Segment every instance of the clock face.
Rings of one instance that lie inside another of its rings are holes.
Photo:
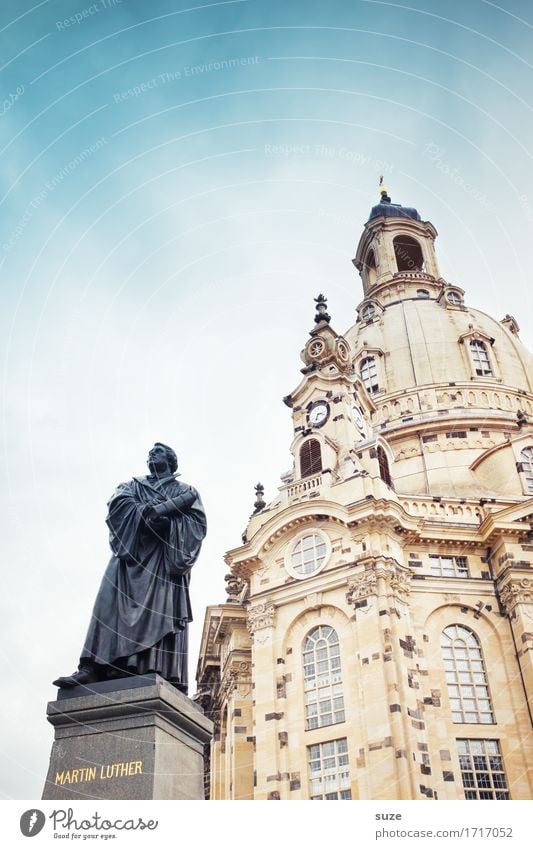
[[[352,409],[353,420],[357,428],[362,432],[364,432],[365,428],[364,418],[360,409],[356,405]]]
[[[311,407],[308,412],[308,423],[315,427],[320,427],[327,421],[329,414],[329,405],[324,401],[316,401]]]

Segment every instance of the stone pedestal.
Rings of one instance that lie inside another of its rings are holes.
[[[204,800],[204,747],[212,737],[212,723],[192,701],[155,673],[93,684],[59,692],[59,700],[48,703],[47,718],[56,730],[42,799],[59,800],[90,799],[123,800],[127,799]]]

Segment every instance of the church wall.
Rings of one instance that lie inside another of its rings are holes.
[[[431,691],[438,693],[439,706],[432,711],[434,717],[430,735],[430,746],[435,757],[440,788],[439,798],[461,798],[454,787],[441,776],[450,768],[460,786],[460,771],[457,752],[450,744],[457,739],[497,739],[502,749],[511,796],[516,799],[532,798],[533,786],[528,768],[533,756],[533,745],[528,728],[530,724],[524,691],[517,668],[512,637],[507,617],[500,613],[492,582],[486,581],[475,595],[472,588],[468,606],[456,602],[440,605],[437,593],[429,600],[435,607],[422,627],[427,640],[425,650],[429,673],[428,682]],[[440,634],[450,624],[461,624],[475,633],[481,643],[494,714],[495,724],[453,724],[440,647]],[[439,763],[439,752],[450,751],[451,763]],[[480,614],[475,605],[480,601],[492,610]]]

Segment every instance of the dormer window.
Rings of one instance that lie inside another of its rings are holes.
[[[408,236],[401,235],[394,238],[393,242],[397,267],[399,272],[406,271],[419,271],[423,270],[424,261],[421,246],[416,240]]]
[[[484,342],[480,340],[475,339],[470,341],[470,349],[474,371],[477,376],[492,376],[493,374],[487,349]]]
[[[497,346],[494,344],[496,340],[478,328],[469,325],[468,332],[459,337],[458,341],[462,348],[464,363],[470,375],[470,380],[489,378],[493,381],[502,381],[498,359]]]
[[[368,321],[372,319],[375,315],[375,308],[374,304],[370,303],[364,306],[362,310],[361,316],[364,321]]]
[[[459,306],[463,303],[460,294],[456,291],[452,290],[447,293],[447,299],[450,304],[454,306]]]
[[[376,361],[374,357],[367,357],[360,362],[360,375],[363,383],[369,394],[376,394],[379,390],[379,386]]]

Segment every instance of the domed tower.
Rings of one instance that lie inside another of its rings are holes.
[[[259,483],[242,544],[227,553],[227,600],[207,609],[198,667],[199,699],[218,729],[211,750],[208,783],[214,799],[530,799],[532,794],[533,594],[533,449],[531,360],[518,338],[518,323],[508,315],[500,322],[465,303],[463,288],[440,277],[435,249],[436,229],[412,208],[394,204],[382,186],[380,203],[372,208],[353,260],[362,277],[364,294],[354,326],[341,336],[333,327],[324,295],[317,296],[315,320],[301,354],[301,380],[283,400],[292,414],[291,466],[269,504]]]
[[[464,289],[441,278],[434,246],[437,232],[431,223],[422,221],[417,210],[392,203],[384,187],[380,203],[373,207],[360,240],[354,261],[362,277],[364,298],[357,308],[357,322],[345,335],[352,349],[354,367],[371,397],[376,410],[371,416],[373,428],[388,442],[394,455],[396,491],[407,494],[493,497],[503,494],[518,496],[531,491],[520,467],[524,465],[523,451],[531,441],[526,424],[532,414],[533,371],[531,357],[518,338],[518,323],[508,315],[500,322],[467,304]]]

